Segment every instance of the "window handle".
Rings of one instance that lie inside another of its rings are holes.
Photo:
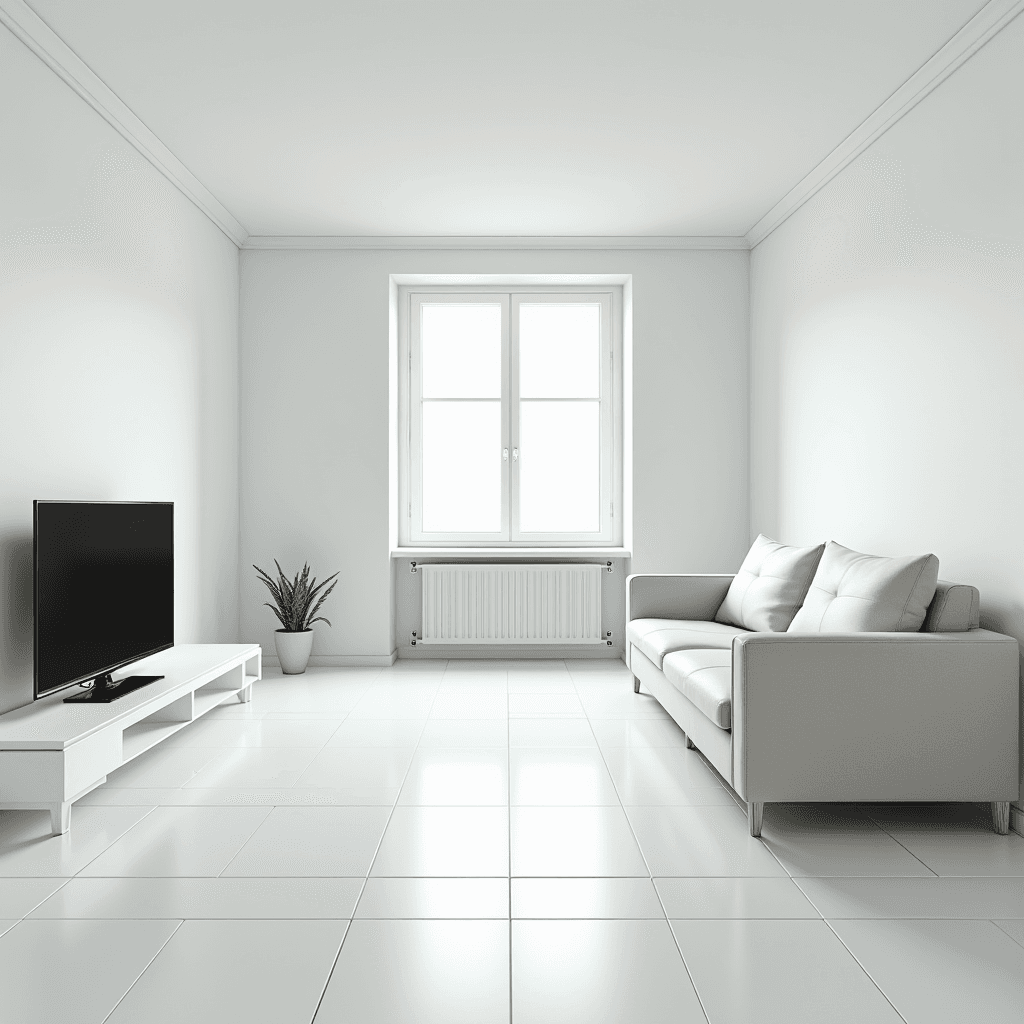
[[[502,455],[503,461],[508,461],[509,453],[509,448],[505,447]]]
[[[512,449],[512,457],[514,462],[518,461],[519,455],[519,449],[516,447]]]

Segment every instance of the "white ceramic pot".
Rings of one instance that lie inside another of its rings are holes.
[[[282,670],[284,674],[301,674],[305,672],[310,655],[313,641],[313,633],[311,629],[299,632],[290,632],[280,629],[275,631],[275,647]]]

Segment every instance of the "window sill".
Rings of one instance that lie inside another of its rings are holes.
[[[472,558],[532,559],[541,557],[548,558],[578,558],[582,557],[625,558],[631,557],[631,551],[621,547],[549,547],[537,548],[515,547],[421,547],[409,546],[394,548],[390,553],[392,558],[456,557],[461,559]]]

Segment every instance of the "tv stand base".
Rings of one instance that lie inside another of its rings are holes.
[[[138,689],[164,678],[162,675],[134,675],[115,681],[111,679],[110,674],[97,678],[91,688],[64,698],[63,703],[109,703]]]

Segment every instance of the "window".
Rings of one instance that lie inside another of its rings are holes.
[[[400,366],[404,369],[400,390],[400,539],[407,545],[609,546],[621,543],[621,415],[620,347],[621,293],[608,287],[571,290],[408,288],[399,291]]]

